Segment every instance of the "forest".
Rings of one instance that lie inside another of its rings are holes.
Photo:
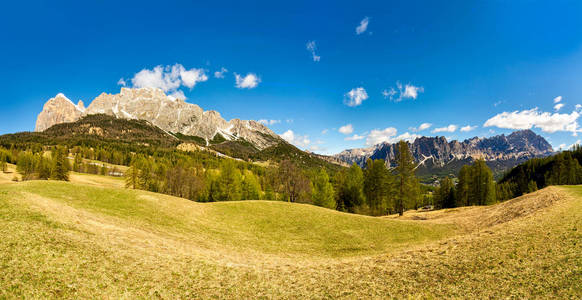
[[[383,160],[368,160],[364,169],[354,164],[348,168],[327,168],[320,166],[306,167],[286,158],[278,162],[256,163],[241,160],[218,157],[213,153],[202,151],[186,152],[168,148],[136,147],[120,144],[102,142],[97,144],[68,146],[44,146],[40,144],[30,143],[0,147],[0,170],[6,170],[6,163],[14,163],[23,180],[41,179],[68,180],[68,171],[124,177],[127,188],[145,190],[177,196],[200,202],[251,200],[273,200],[306,203],[346,212],[378,216],[397,213],[402,214],[405,210],[418,208],[437,209],[476,205],[489,205],[531,192],[551,184],[582,184],[582,150],[577,148],[544,158],[534,158],[510,170],[497,184],[492,173],[483,160],[477,160],[471,165],[463,166],[458,174],[441,178],[437,188],[421,184],[415,174],[415,163],[406,143],[400,141],[396,167],[389,169]],[[126,166],[124,173],[117,166]]]

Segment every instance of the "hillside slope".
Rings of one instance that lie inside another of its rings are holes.
[[[210,203],[204,204],[147,192],[99,186],[98,181],[93,185],[46,181],[0,184],[0,268],[0,297],[135,298],[216,297],[239,298],[274,297],[280,298],[329,297],[368,298],[397,296],[472,297],[551,297],[564,298],[581,296],[582,248],[582,187],[549,188],[513,201],[494,206],[452,210],[426,215],[407,214],[400,219],[370,217],[346,214],[307,205],[260,201]],[[465,226],[474,218],[481,219],[496,220],[476,227]]]

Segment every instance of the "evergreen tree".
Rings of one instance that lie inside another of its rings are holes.
[[[67,158],[68,151],[63,148],[56,148],[53,153],[53,166],[51,178],[57,180],[68,181],[69,179],[70,164]]]
[[[37,158],[38,168],[37,166],[38,174],[38,178],[41,179],[47,180],[51,177],[52,171],[52,164],[50,160],[51,159],[45,158],[41,153],[37,154]]]
[[[456,207],[465,206],[469,206],[470,204],[469,199],[470,201],[470,197],[471,175],[471,167],[467,165],[463,165],[459,172],[458,178],[458,182],[456,188]]]
[[[455,207],[456,202],[455,201],[455,188],[451,178],[447,177],[441,179],[440,183],[440,187],[436,191],[437,198],[435,202],[436,202],[437,208],[451,208]]]
[[[78,172],[82,172],[83,162],[83,160],[81,154],[77,153],[74,157],[73,167],[73,171]]]
[[[319,206],[320,206],[332,209],[336,209],[336,204],[333,186],[329,181],[329,177],[327,173],[324,168],[320,168],[319,172],[316,175],[313,182],[312,194],[313,204]]]
[[[6,172],[7,170],[7,166],[8,156],[4,150],[0,150],[0,171],[2,172]]]
[[[260,199],[260,186],[256,177],[251,170],[245,170],[244,175],[242,182],[242,200],[256,200]]]
[[[469,192],[470,196],[470,201],[471,205],[487,205],[495,203],[496,199],[496,194],[495,183],[493,179],[493,175],[490,169],[486,164],[484,160],[479,159],[475,161],[475,162],[471,168],[471,183]]]
[[[386,167],[384,160],[374,160],[368,159],[364,173],[364,192],[368,206],[372,215],[378,215],[385,214],[386,212],[388,197],[391,185],[390,178],[391,176]]]
[[[338,192],[339,192],[338,199],[338,207],[342,210],[350,212],[355,212],[358,207],[365,203],[365,197],[363,192],[364,178],[362,170],[355,162],[344,174],[337,176]]]
[[[220,201],[234,201],[241,200],[242,193],[241,192],[241,185],[242,177],[239,169],[235,165],[233,161],[229,159],[222,160],[220,167],[220,172],[216,182],[215,200]]]
[[[395,208],[398,213],[402,216],[408,204],[412,201],[416,201],[419,195],[417,194],[419,190],[417,186],[419,183],[415,176],[415,164],[407,143],[401,140],[398,144],[398,150],[396,162],[397,162],[397,166],[395,170],[397,178],[396,181],[396,189]]]

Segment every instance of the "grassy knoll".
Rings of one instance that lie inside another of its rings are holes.
[[[0,185],[0,298],[156,298],[188,298],[199,297],[254,298],[405,297],[535,297],[578,298],[582,295],[582,187],[552,187],[500,205],[427,213],[409,213],[401,218],[388,217],[378,218],[347,214],[306,205],[261,201],[211,203],[205,204],[153,193],[116,188],[113,183],[93,175],[81,180],[73,176],[72,182],[36,181]]]

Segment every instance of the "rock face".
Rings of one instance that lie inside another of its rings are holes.
[[[418,165],[419,173],[438,173],[439,169],[455,174],[462,165],[478,159],[484,159],[493,170],[498,172],[531,158],[546,156],[554,153],[551,145],[542,137],[529,130],[521,130],[506,136],[500,135],[488,138],[473,138],[461,142],[454,140],[449,142],[443,137],[420,137],[408,145]],[[394,166],[397,153],[397,144],[381,143],[369,148],[350,149],[335,155],[338,159],[350,164],[356,163],[364,168],[367,159],[384,159],[389,166]]]
[[[187,103],[182,100],[169,97],[160,89],[150,88],[142,88],[138,89],[122,88],[120,94],[109,94],[103,93],[93,100],[91,104],[85,109],[82,103],[75,105],[61,94],[49,100],[45,105],[37,120],[36,131],[42,131],[55,124],[66,122],[73,122],[86,115],[97,114],[105,114],[126,119],[138,119],[145,120],[168,132],[200,137],[208,141],[213,140],[218,133],[226,140],[236,140],[241,138],[252,144],[259,149],[263,149],[281,142],[279,136],[262,124],[255,121],[234,119],[227,122],[215,111],[204,111],[198,105]]]
[[[36,123],[35,131],[43,131],[56,124],[74,122],[83,116],[85,110],[82,100],[76,105],[61,93],[58,93],[55,97],[48,100],[45,104],[42,111],[38,116]]]

